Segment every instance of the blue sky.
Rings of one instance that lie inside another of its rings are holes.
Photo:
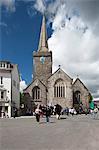
[[[18,64],[20,73],[23,81],[24,81],[24,85],[30,83],[32,79],[33,67],[32,63],[33,59],[32,54],[34,50],[37,50],[38,46],[40,30],[42,19],[42,14],[44,13],[46,14],[48,39],[49,50],[52,50],[53,56],[53,72],[58,68],[58,65],[61,65],[62,69],[72,78],[75,80],[77,76],[82,80],[95,98],[99,98],[99,1],[97,0],[55,0],[0,0],[0,56],[0,60],[7,60],[12,62]]]
[[[4,60],[8,60],[19,65],[19,70],[23,79],[27,81],[27,83],[31,82],[32,78],[32,60],[33,62],[32,57],[33,50],[37,50],[38,46],[40,30],[40,28],[42,20],[42,15],[40,12],[36,12],[35,15],[31,16],[28,13],[28,9],[30,5],[21,1],[17,3],[16,4],[16,11],[14,12],[8,12],[5,7],[2,7],[1,16],[1,23],[2,21],[1,30],[1,59]],[[50,36],[50,31],[49,27],[51,26],[48,26],[49,32],[48,31],[49,35],[47,36]]]

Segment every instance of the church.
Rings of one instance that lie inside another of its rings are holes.
[[[33,79],[32,81],[27,87],[24,91],[24,94],[28,96],[26,96],[28,100],[27,107],[30,107],[31,103],[32,102],[36,104],[50,105],[54,106],[53,105],[59,104],[64,108],[68,107],[69,108],[75,107],[75,106],[80,104],[81,102],[87,109],[89,106],[89,97],[90,93],[86,86],[83,83],[77,76],[77,78],[74,83],[72,78],[64,72],[60,66],[59,67],[53,74],[52,71],[52,66],[53,62],[52,51],[49,51],[47,39],[46,23],[45,16],[43,16],[41,28],[38,50],[33,52]]]

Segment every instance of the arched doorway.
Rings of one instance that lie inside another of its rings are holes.
[[[81,102],[81,92],[78,90],[74,92],[73,95],[73,107],[77,110],[75,111],[79,111],[79,109]]]
[[[79,91],[75,91],[73,95],[73,103],[75,104],[79,104],[80,102],[81,96],[81,92]]]

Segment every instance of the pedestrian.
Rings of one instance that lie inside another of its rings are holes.
[[[69,116],[69,109],[70,108],[66,107],[66,115]]]
[[[59,104],[56,104],[55,113],[56,113],[56,117],[59,121],[60,117],[62,108]]]
[[[90,114],[92,119],[94,116],[94,110],[92,109],[90,109]]]
[[[17,117],[17,109],[15,107],[14,113],[14,117],[13,115],[14,118]]]
[[[93,115],[93,119],[96,119],[97,118],[98,108],[95,106],[94,110],[93,113],[94,111]]]
[[[50,110],[49,106],[46,106],[45,117],[46,115],[46,122],[49,122],[49,118],[51,114],[51,108]]]
[[[8,113],[6,110],[5,114],[5,118],[9,118]]]
[[[74,114],[74,108],[71,108],[71,112],[70,112],[73,117]]]
[[[39,107],[39,104],[35,110],[36,120],[38,122],[40,122],[40,115],[41,111]]]

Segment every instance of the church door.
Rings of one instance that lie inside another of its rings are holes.
[[[79,91],[75,91],[73,94],[73,105],[76,110],[78,110],[81,102],[81,92]]]

